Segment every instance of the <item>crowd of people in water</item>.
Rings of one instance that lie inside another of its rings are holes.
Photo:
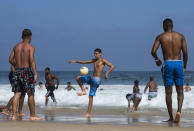
[[[163,26],[164,32],[156,37],[151,53],[154,59],[157,66],[162,66],[162,73],[165,89],[166,99],[166,103],[169,115],[168,122],[180,123],[182,105],[184,97],[184,90],[183,86],[184,82],[184,74],[186,73],[188,57],[186,41],[183,35],[177,32],[173,31],[173,22],[169,17],[163,21]],[[9,79],[12,86],[12,92],[14,92],[13,96],[3,110],[3,113],[9,115],[10,108],[12,105],[12,120],[17,120],[19,116],[27,115],[22,112],[24,100],[26,93],[28,96],[28,104],[30,112],[30,120],[41,120],[41,118],[35,114],[35,102],[34,98],[35,88],[34,86],[38,79],[36,67],[36,63],[34,58],[35,48],[31,43],[32,33],[30,29],[24,29],[22,33],[22,37],[23,41],[16,45],[13,49],[10,55],[9,60],[11,67],[11,71],[9,75]],[[80,76],[76,76],[76,80],[81,89],[81,92],[77,92],[77,96],[87,95],[86,89],[83,84],[90,84],[89,98],[88,109],[84,117],[90,117],[93,104],[93,97],[96,96],[96,92],[101,83],[101,79],[105,66],[108,66],[109,68],[105,73],[104,78],[108,80],[109,73],[113,71],[114,65],[107,60],[102,57],[102,51],[99,47],[94,50],[94,59],[89,60],[85,61],[75,60],[70,60],[69,64],[75,63],[84,64],[93,64],[94,66],[93,76],[85,75]],[[45,79],[46,81],[45,86],[47,90],[45,104],[46,106],[48,103],[48,99],[50,96],[54,103],[56,102],[54,90],[58,88],[60,82],[59,78],[52,74],[48,66],[45,70]],[[139,81],[135,79],[134,83],[133,92],[126,95],[128,103],[128,111],[130,111],[130,102],[132,101],[134,104],[131,111],[135,111],[138,110],[138,106],[141,101],[142,97],[139,87]],[[158,91],[157,84],[152,76],[150,79],[145,88],[144,93],[145,93],[149,87],[148,100],[150,100],[157,97]],[[177,93],[178,105],[178,109],[174,118],[172,110],[172,90],[173,84],[175,84]],[[157,55],[157,50],[161,45],[163,56],[163,64]],[[76,90],[72,87],[70,82],[68,82],[66,90]],[[191,89],[188,84],[185,88],[186,91],[190,91]],[[39,83],[41,90],[43,83]],[[55,79],[57,82],[55,85]]]

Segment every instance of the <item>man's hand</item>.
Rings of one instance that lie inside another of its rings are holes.
[[[76,63],[76,61],[72,60],[70,60],[69,63],[71,64],[72,63]]]
[[[155,60],[157,66],[161,66],[162,65],[162,61],[160,59],[156,59],[158,60]]]
[[[107,81],[108,77],[108,73],[105,73],[104,77]]]
[[[34,83],[36,83],[38,79],[37,73],[35,73],[34,78]]]

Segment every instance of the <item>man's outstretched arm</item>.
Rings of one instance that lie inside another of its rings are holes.
[[[162,63],[160,59],[159,59],[157,55],[157,51],[160,45],[160,42],[159,37],[161,36],[157,36],[153,46],[152,49],[151,53],[155,60],[157,66],[161,66]]]
[[[114,67],[111,63],[104,59],[103,60],[105,64],[105,65],[109,66],[109,68],[107,72],[106,72],[104,77],[106,78],[104,79],[108,79],[108,75],[114,68]]]
[[[69,61],[70,64],[73,63],[85,64],[89,64],[94,62],[96,60],[92,59],[91,60],[85,61],[77,61],[73,60]]]
[[[184,35],[182,41],[182,45],[183,59],[184,67],[184,71],[186,71],[186,68],[188,59],[188,55],[187,48],[186,41],[184,37]]]

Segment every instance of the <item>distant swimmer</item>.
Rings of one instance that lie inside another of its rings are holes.
[[[190,88],[189,83],[187,83],[184,89],[185,89],[185,92],[190,92],[191,90],[191,86]]]
[[[50,69],[48,66],[45,70],[45,78],[46,82],[45,86],[47,90],[47,92],[45,96],[46,98],[45,102],[45,106],[49,105],[48,104],[49,99],[47,98],[52,97],[50,98],[54,101],[52,102],[56,102],[56,101],[54,93],[54,91],[56,88],[57,90],[60,82],[59,77],[58,79],[55,75],[51,74]],[[55,80],[57,80],[57,84],[55,85],[54,79]]]
[[[187,50],[186,41],[183,35],[177,32],[173,31],[173,21],[168,18],[163,21],[163,25],[164,33],[161,34],[156,37],[155,42],[152,49],[152,55],[154,58],[157,66],[161,66],[162,64],[161,60],[158,58],[157,53],[159,46],[161,46],[163,55],[164,62],[162,70],[163,77],[164,81],[166,97],[166,101],[168,112],[170,117],[168,121],[174,121],[175,123],[179,123],[180,122],[181,112],[184,96],[184,91],[183,87],[184,81],[184,74],[186,71],[188,56]],[[175,84],[178,97],[178,108],[175,119],[173,118],[172,105],[172,87],[174,82]],[[183,62],[181,59],[181,51],[183,55]]]
[[[72,86],[71,87],[71,82],[67,82],[67,88],[66,86],[65,90],[70,91],[73,89],[73,90],[77,90]]]
[[[77,93],[78,96],[86,95],[86,91],[83,84],[85,83],[90,84],[89,102],[88,109],[87,113],[86,113],[85,117],[90,117],[93,103],[93,96],[97,95],[96,94],[97,89],[101,83],[101,78],[105,65],[109,66],[109,68],[107,72],[105,74],[105,79],[108,79],[108,76],[110,72],[114,69],[114,67],[111,63],[106,60],[102,58],[102,53],[101,49],[98,48],[94,50],[94,53],[95,59],[93,59],[86,61],[75,61],[73,60],[68,62],[71,63],[88,64],[94,63],[94,69],[93,76],[77,76],[76,79],[78,83],[81,88],[82,92]]]
[[[41,90],[43,90],[43,83],[42,82],[39,82],[38,86],[39,85],[38,89]]]
[[[153,77],[150,77],[150,80],[147,84],[144,91],[145,94],[147,90],[149,87],[148,100],[152,100],[150,99],[157,97],[158,93],[157,90],[158,90],[157,86],[158,86],[156,82],[155,82]]]

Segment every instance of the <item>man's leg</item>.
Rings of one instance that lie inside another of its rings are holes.
[[[183,94],[184,91],[183,86],[176,86],[177,95],[178,107],[177,113],[175,119],[176,120],[173,122],[178,123],[180,122],[180,118],[182,106],[184,98],[184,92]]]
[[[53,102],[56,102],[55,96],[53,91],[51,97],[51,100],[52,98]]]
[[[79,96],[86,95],[85,87],[84,86],[81,80],[81,78],[82,77],[78,76],[77,75],[76,80],[80,87],[82,91],[83,92],[78,92],[77,95]]]
[[[138,103],[138,99],[139,100],[135,95],[134,98],[134,103],[132,109],[131,113],[132,111],[133,113]]]
[[[172,106],[172,86],[170,87],[165,87],[166,99],[166,103],[169,115],[169,116],[170,117],[168,121],[167,119],[167,123],[169,121],[173,121],[173,117]]]
[[[42,120],[42,119],[38,117],[35,113],[35,105],[34,94],[32,94],[28,93],[28,104],[30,111],[30,120]]]
[[[14,96],[11,98],[10,99],[8,103],[5,107],[1,113],[5,114],[6,115],[10,115],[10,113],[9,113],[11,105],[12,105]]]
[[[18,110],[19,116],[26,116],[28,114],[24,114],[22,111],[24,101],[25,97],[25,95],[23,93],[20,97],[19,102],[19,106]]]
[[[21,92],[18,92],[14,94],[13,103],[12,107],[13,109],[13,115],[12,120],[17,120],[17,108],[19,99],[21,95]]]
[[[137,103],[135,107],[135,110],[138,111],[138,107],[141,101],[141,99],[138,99]]]
[[[48,96],[46,96],[45,99],[45,106],[49,105],[48,104],[48,99],[49,101]]]
[[[93,96],[89,95],[89,99],[88,110],[86,114],[85,113],[85,117],[90,117],[91,116],[91,112],[93,103]]]
[[[127,112],[131,111],[130,110],[130,101],[132,100],[128,99],[128,108]]]

